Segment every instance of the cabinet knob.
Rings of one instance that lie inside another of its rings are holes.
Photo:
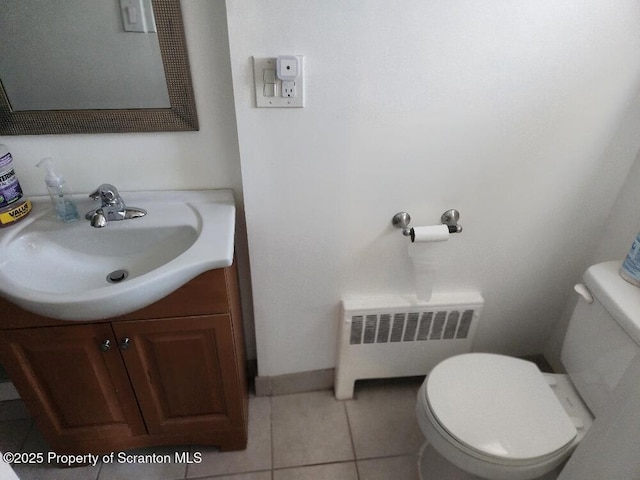
[[[110,350],[111,346],[111,342],[109,339],[105,339],[99,346],[99,348],[102,352],[106,352]]]
[[[127,337],[126,337],[121,340],[119,348],[122,350],[126,350],[129,349],[130,345],[130,339]]]

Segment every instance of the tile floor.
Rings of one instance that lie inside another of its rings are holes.
[[[175,451],[200,453],[202,461],[198,463],[127,464],[103,463],[93,466],[65,469],[48,466],[13,466],[21,480],[130,480],[178,480],[183,479],[250,480],[383,480],[392,479],[417,480],[418,453],[424,440],[416,422],[414,411],[417,391],[421,383],[420,379],[359,382],[356,386],[356,399],[336,402],[332,390],[272,397],[250,397],[248,448],[243,451],[222,453],[211,447],[150,448],[134,452],[174,455]],[[0,406],[0,437],[0,451],[46,452],[50,450],[19,402],[3,402]],[[441,480],[466,480],[472,478],[444,464],[434,466],[430,478]]]

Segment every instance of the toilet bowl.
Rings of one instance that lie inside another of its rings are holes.
[[[431,446],[445,458],[462,469],[480,477],[496,480],[524,480],[537,478],[552,470],[564,461],[575,447],[592,421],[592,416],[565,375],[542,374],[533,363],[515,358],[491,354],[471,353],[453,357],[442,362],[434,368],[419,390],[416,412],[420,427]]]
[[[607,262],[590,267],[584,274],[584,284],[576,288],[583,298],[574,309],[563,345],[561,358],[568,374],[544,374],[531,362],[508,356],[484,353],[468,353],[451,357],[436,365],[426,378],[418,393],[416,412],[419,425],[429,444],[443,457],[458,468],[477,476],[492,480],[530,480],[541,477],[562,465],[589,429],[594,417],[601,413],[622,375],[640,349],[640,296],[637,289],[620,278],[617,272],[620,262]],[[421,479],[428,479],[428,462],[420,460]]]

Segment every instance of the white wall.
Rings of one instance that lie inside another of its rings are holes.
[[[333,367],[339,299],[347,296],[413,292],[414,282],[407,240],[389,224],[394,212],[408,210],[416,225],[436,223],[444,209],[459,208],[464,232],[446,243],[419,247],[432,261],[436,290],[478,289],[487,300],[474,349],[519,354],[540,353],[575,281],[596,246],[597,236],[636,153],[609,160],[607,150],[639,86],[640,6],[637,0],[537,1],[404,0],[392,3],[381,0],[249,0],[227,3],[231,58],[253,283],[260,375],[266,376]],[[280,54],[305,54],[307,106],[301,110],[255,109],[251,56],[274,56]]]
[[[638,155],[627,177],[602,230],[600,242],[593,257],[592,263],[597,263],[609,260],[620,260],[624,259],[635,237],[640,231],[640,188],[640,155]],[[630,124],[636,127],[633,133],[639,143],[640,118]],[[638,104],[638,117],[640,117],[640,101]]]
[[[133,190],[195,189],[230,188],[234,190],[240,211],[240,226],[236,244],[243,292],[250,291],[243,220],[242,189],[230,69],[225,5],[223,1],[189,0],[182,3],[182,7],[200,128],[197,132],[83,135],[0,136],[0,142],[8,146],[13,155],[15,168],[24,191],[29,195],[46,194],[42,172],[34,166],[41,157],[51,156],[76,192],[88,193],[104,182],[112,183],[122,191]],[[247,316],[245,326],[250,358],[255,358],[250,299],[245,296],[243,302]]]
[[[588,266],[605,261],[614,260],[623,261],[636,235],[640,230],[640,192],[638,188],[640,181],[640,134],[640,91],[638,91],[635,98],[631,101],[616,133],[602,156],[602,162],[610,169],[626,168],[626,163],[619,160],[635,157],[635,161],[630,169],[614,203],[600,229],[593,234],[597,241],[592,251],[588,254],[582,267],[574,279],[575,284],[580,281],[580,277]],[[578,299],[578,294],[570,292],[561,315],[554,326],[552,334],[544,350],[545,356],[557,372],[565,370],[561,362],[561,349],[568,324]],[[585,209],[581,214],[589,214]]]

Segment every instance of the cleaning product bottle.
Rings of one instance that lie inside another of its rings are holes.
[[[23,198],[23,192],[12,165],[13,158],[6,146],[0,144],[0,227],[8,226],[25,217],[29,214],[32,208],[31,202],[27,199]]]
[[[640,286],[640,232],[634,240],[628,253],[620,268],[619,272],[620,276],[633,285]]]
[[[68,190],[68,186],[62,176],[58,175],[54,172],[52,159],[47,157],[38,162],[37,167],[41,167],[45,168],[47,172],[45,178],[45,182],[57,216],[61,220],[65,222],[73,222],[79,218],[78,212],[75,204],[72,199]]]

